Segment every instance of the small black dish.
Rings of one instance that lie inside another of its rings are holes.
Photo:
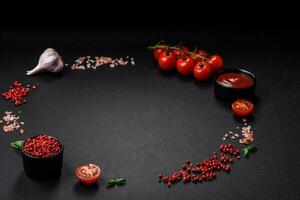
[[[214,78],[214,92],[216,97],[224,101],[231,101],[231,102],[239,98],[244,98],[252,100],[255,99],[255,93],[254,95],[256,84],[256,78],[254,74],[248,71],[241,69],[234,68],[230,69],[225,69],[218,73]],[[248,87],[240,88],[228,87],[221,84],[217,81],[218,77],[227,73],[237,73],[246,75],[252,79],[253,80],[253,84],[252,85]]]
[[[41,158],[32,156],[25,153],[22,147],[22,151],[23,163],[24,170],[27,176],[32,179],[37,180],[50,180],[57,179],[60,177],[62,168],[63,160],[63,152],[64,148],[62,143],[56,138],[52,136],[51,137],[58,141],[61,145],[61,151],[57,154],[53,156],[45,158]],[[38,136],[39,135],[32,137],[30,138],[32,139]],[[23,148],[25,144],[26,143],[24,143]]]

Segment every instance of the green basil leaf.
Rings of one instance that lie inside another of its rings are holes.
[[[245,158],[246,157],[250,154],[249,153],[256,151],[257,149],[256,145],[250,145],[248,146],[243,149],[242,149],[244,153]]]
[[[257,150],[257,149],[256,145],[250,145],[245,148],[247,148],[249,152],[253,152]]]
[[[20,141],[15,141],[11,143],[11,146],[14,148],[19,150],[23,148],[22,147],[24,143],[24,141],[22,140],[18,140]]]
[[[115,186],[115,184],[109,184],[105,186],[108,188],[110,188]]]
[[[246,149],[243,149],[244,153],[244,156],[247,156],[249,152],[248,149],[244,148]]]
[[[114,179],[110,179],[108,182],[108,184],[115,184],[116,182],[116,180]]]
[[[126,180],[125,182],[118,182],[115,184],[120,185],[125,185],[126,184]]]
[[[116,183],[125,183],[126,181],[126,179],[120,178],[116,179],[115,178]]]

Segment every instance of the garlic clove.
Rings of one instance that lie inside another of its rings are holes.
[[[38,65],[34,68],[31,70],[27,71],[26,75],[27,74],[29,76],[40,73],[46,71],[53,73],[57,73],[63,70],[64,65],[61,57],[54,49],[50,48],[48,48],[42,53],[39,59]]]
[[[36,74],[37,74],[45,70],[45,69],[41,67],[38,65],[36,67],[31,70],[27,71],[26,74],[26,75],[30,76]]]

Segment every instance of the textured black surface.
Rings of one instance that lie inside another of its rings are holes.
[[[7,110],[21,110],[26,132],[23,137],[16,133],[0,135],[0,174],[2,182],[0,186],[0,199],[7,200],[54,199],[58,200],[69,199],[204,199],[299,199],[299,166],[299,119],[300,73],[298,29],[283,29],[279,28],[250,30],[216,29],[204,30],[197,32],[180,32],[174,31],[157,32],[150,30],[123,31],[111,30],[102,31],[70,29],[62,31],[54,30],[48,31],[8,29],[1,31],[0,62],[0,91],[5,91],[14,80],[19,80],[25,83],[41,83],[40,88],[28,96],[28,104],[16,108],[4,99],[0,99],[0,112]],[[160,172],[167,174],[178,169],[184,160],[189,159],[195,162],[207,158],[222,142],[222,134],[236,126],[237,121],[233,117],[230,109],[214,98],[211,84],[199,84],[191,78],[184,78],[175,73],[163,74],[159,72],[147,50],[147,45],[154,43],[162,38],[171,42],[185,41],[188,45],[202,47],[209,52],[219,53],[225,58],[225,67],[237,67],[249,70],[257,76],[257,92],[258,100],[251,124],[255,132],[255,142],[259,150],[248,159],[234,162],[230,175],[221,172],[216,181],[196,185],[188,185],[178,184],[170,188],[158,183],[157,177]],[[65,146],[63,170],[61,180],[54,182],[36,182],[25,177],[22,167],[21,155],[9,147],[10,142],[28,137],[40,133],[54,135],[62,140]],[[107,66],[96,71],[72,71],[67,67],[63,73],[57,76],[43,75],[30,78],[25,76],[25,71],[35,65],[41,52],[48,47],[53,47],[61,54],[65,62],[70,63],[79,55],[135,56],[137,66],[111,69]],[[78,165],[91,162],[99,164],[104,172],[98,185],[87,187],[78,183],[73,172]],[[123,177],[128,179],[128,184],[122,187],[110,189],[105,188],[105,182],[112,177]]]

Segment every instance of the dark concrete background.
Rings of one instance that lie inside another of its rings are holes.
[[[40,88],[28,96],[28,104],[16,108],[4,99],[0,99],[0,112],[7,110],[21,110],[26,132],[23,137],[15,133],[7,135],[1,132],[0,147],[0,173],[2,180],[0,187],[0,199],[10,200],[51,199],[208,199],[297,199],[299,195],[299,141],[299,91],[300,77],[298,53],[300,30],[296,27],[285,27],[227,28],[209,28],[195,31],[179,30],[174,27],[168,30],[150,29],[146,27],[141,30],[96,29],[91,26],[83,29],[77,28],[43,28],[9,27],[1,30],[0,65],[0,91],[5,91],[14,80],[19,80],[25,83],[41,83]],[[238,122],[233,116],[230,108],[214,98],[211,84],[200,84],[191,77],[185,78],[174,73],[166,74],[160,73],[147,50],[147,46],[156,42],[163,38],[171,43],[182,41],[192,47],[197,46],[213,53],[220,53],[224,58],[226,67],[237,67],[246,69],[256,74],[258,81],[256,92],[258,99],[251,124],[255,132],[255,142],[259,150],[247,160],[242,159],[233,164],[230,176],[221,172],[216,181],[199,185],[188,185],[178,184],[170,188],[157,183],[157,175],[161,172],[167,174],[178,169],[184,160],[189,159],[194,162],[205,159],[221,144],[224,133],[233,128]],[[23,171],[21,156],[8,145],[11,141],[23,139],[40,133],[44,133],[56,136],[64,142],[65,148],[63,173],[60,180],[53,182],[37,182],[26,178]],[[40,54],[46,47],[53,47],[61,54],[65,62],[70,63],[80,55],[135,56],[137,66],[111,69],[107,67],[92,71],[72,71],[67,67],[61,75],[53,76],[47,74],[30,78],[25,76],[25,71],[36,64]],[[99,164],[104,172],[98,185],[86,187],[78,183],[73,172],[77,166],[90,162]],[[111,177],[123,177],[128,179],[128,184],[121,188],[105,189],[105,182]]]

